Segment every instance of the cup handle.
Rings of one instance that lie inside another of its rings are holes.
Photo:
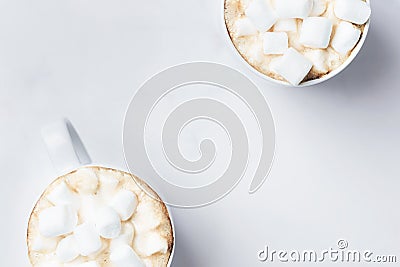
[[[73,170],[83,165],[91,164],[91,159],[86,149],[77,132],[70,121],[65,118],[47,125],[42,128],[41,133],[51,160],[56,170],[61,173]]]

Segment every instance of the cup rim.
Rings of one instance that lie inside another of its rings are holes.
[[[359,53],[364,45],[366,39],[369,31],[370,26],[371,16],[365,24],[364,29],[361,38],[356,46],[353,50],[349,57],[338,67],[329,73],[325,75],[320,78],[311,80],[301,83],[298,85],[293,85],[288,82],[275,79],[261,72],[256,69],[245,60],[236,48],[230,36],[229,31],[226,24],[225,15],[225,4],[226,0],[222,0],[222,19],[225,35],[228,40],[230,48],[234,50],[234,52],[247,67],[254,73],[255,73],[260,77],[272,83],[281,85],[287,87],[294,87],[298,88],[310,86],[319,84],[330,79],[334,77],[340,73],[349,66]],[[371,7],[370,0],[365,0],[369,7]]]

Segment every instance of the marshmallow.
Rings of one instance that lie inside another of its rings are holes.
[[[120,218],[117,212],[113,209],[109,207],[105,207],[103,208],[98,210],[96,214],[95,224],[97,231],[101,237],[108,239],[114,238],[118,236],[120,234],[121,230],[121,223]]]
[[[64,235],[72,232],[77,224],[78,218],[76,213],[74,209],[69,205],[63,205],[61,206],[56,206],[45,209],[39,214],[39,231],[43,236],[48,237],[54,237]]]
[[[132,192],[124,189],[118,192],[114,197],[111,202],[110,206],[118,213],[122,221],[126,221],[127,220],[132,216],[136,209],[138,202],[137,196]]]
[[[83,221],[88,222],[95,223],[96,213],[96,212],[104,206],[104,204],[101,198],[95,195],[84,195],[82,196],[81,197],[81,206],[79,210],[79,216],[82,220]]]
[[[96,230],[94,225],[86,222],[76,227],[74,234],[76,241],[78,250],[82,256],[88,256],[100,250],[102,246],[101,240]]]
[[[161,221],[161,217],[159,213],[155,212],[157,208],[153,202],[147,201],[142,201],[139,206],[138,204],[137,210],[135,215],[133,218],[133,222],[135,226],[135,230],[139,233],[145,232],[156,228],[160,225]]]
[[[72,205],[76,206],[77,201],[76,197],[66,184],[64,181],[52,189],[50,193],[47,195],[47,199],[54,205]]]
[[[248,59],[250,63],[256,64],[262,62],[262,61],[264,58],[263,48],[262,45],[263,45],[261,40],[256,42],[252,45],[247,47],[246,52],[247,56],[248,54]]]
[[[336,28],[336,30],[332,40],[331,46],[339,53],[343,55],[347,54],[349,51],[353,49],[359,40],[360,39],[361,31],[352,25],[351,23],[343,21]]]
[[[338,68],[342,63],[341,62],[341,58],[340,54],[336,52],[333,48],[329,47],[327,50],[328,54],[327,63],[332,71],[332,69],[334,69]]]
[[[281,19],[277,21],[274,26],[274,31],[277,32],[296,32],[297,30],[297,23],[296,19]]]
[[[67,183],[74,189],[78,191],[81,194],[93,194],[97,191],[98,185],[98,178],[96,174],[93,169],[87,168],[80,168],[75,172],[70,174],[67,179]]]
[[[58,242],[59,241],[55,238],[48,238],[44,237],[39,234],[34,238],[33,239],[31,244],[31,248],[33,251],[42,252],[46,252],[53,251],[56,249]]]
[[[278,65],[280,60],[281,60],[282,56],[280,56],[272,58],[269,64],[270,70],[276,74],[279,74],[276,71],[276,69]]]
[[[276,0],[275,3],[275,8],[279,18],[299,18],[303,19],[309,16],[310,13],[312,9],[313,1],[314,0]]]
[[[334,7],[334,12],[336,16],[340,19],[348,21],[357,24],[363,24],[368,21],[369,18],[371,14],[371,10],[369,6],[365,1],[359,0],[336,0]]]
[[[72,235],[70,235],[61,240],[58,245],[56,251],[56,255],[59,261],[64,263],[69,262],[73,260],[79,256],[79,252],[77,248],[75,237]]]
[[[319,16],[323,14],[326,11],[327,7],[327,0],[313,0],[313,6],[312,10],[310,14],[310,16]]]
[[[304,56],[310,60],[313,64],[313,70],[317,72],[317,73],[324,74],[328,72],[329,71],[329,67],[327,62],[328,56],[329,53],[327,51],[320,49],[311,49],[313,50],[308,50],[304,52]]]
[[[329,44],[332,31],[332,22],[330,19],[322,17],[310,17],[302,21],[303,23],[301,29],[300,38],[300,42],[305,46],[313,48],[327,48]]]
[[[236,30],[236,36],[239,37],[253,35],[258,33],[258,31],[257,29],[253,24],[250,19],[246,18],[241,18],[237,20],[235,24]]]
[[[250,19],[255,26],[260,32],[264,32],[267,31],[273,26],[277,19],[276,13],[275,12],[268,1],[266,0],[253,0],[255,1],[251,2],[245,11],[245,15]]]
[[[111,240],[110,247],[112,249],[118,246],[123,245],[127,245],[131,246],[135,233],[135,231],[133,226],[131,223],[127,222],[122,226],[121,234],[117,237]]]
[[[155,232],[148,232],[148,233],[137,236],[134,241],[135,243],[135,247],[140,254],[145,256],[147,257],[159,252],[164,253],[168,250],[168,244],[166,239],[162,237],[159,233]]]
[[[287,81],[293,85],[298,85],[308,74],[312,67],[312,62],[311,62],[301,54],[294,49],[290,47],[274,66],[273,71],[277,73],[287,80]]]
[[[115,248],[111,251],[110,258],[111,263],[116,267],[138,267],[145,266],[141,259],[139,257],[130,246],[126,245],[122,245]]]
[[[263,48],[264,54],[283,54],[288,48],[288,37],[286,33],[284,32],[267,32],[264,34],[263,41]]]
[[[101,192],[110,193],[112,193],[117,187],[119,183],[119,180],[114,177],[116,175],[112,172],[107,171],[103,171],[99,173],[100,188]]]

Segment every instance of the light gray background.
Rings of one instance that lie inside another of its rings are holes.
[[[369,35],[364,48],[350,67],[337,77],[321,85],[298,89],[277,87],[263,80],[249,70],[236,56],[229,47],[221,25],[221,2],[214,0],[173,0],[169,1],[103,0],[0,0],[0,157],[1,175],[0,266],[28,266],[25,243],[25,231],[30,211],[41,192],[55,175],[39,133],[41,126],[63,116],[69,117],[75,125],[93,158],[99,163],[125,169],[122,151],[122,125],[124,113],[131,97],[142,82],[155,73],[171,65],[194,60],[205,60],[223,63],[241,70],[256,83],[269,102],[276,122],[277,142],[276,159],[269,178],[262,188],[254,195],[247,195],[249,180],[244,181],[229,195],[221,201],[205,208],[189,210],[173,209],[177,240],[174,266],[267,266],[257,261],[257,252],[266,244],[276,249],[324,249],[335,246],[338,239],[345,238],[353,249],[369,249],[381,254],[394,254],[400,257],[400,214],[399,204],[400,172],[399,166],[400,150],[400,109],[399,72],[400,42],[396,28],[400,21],[398,0],[372,1],[373,16]]]

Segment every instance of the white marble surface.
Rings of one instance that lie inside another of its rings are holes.
[[[30,211],[41,192],[55,175],[38,131],[45,124],[64,116],[69,117],[75,125],[93,158],[100,163],[125,169],[122,151],[122,129],[123,115],[131,97],[142,82],[155,73],[171,65],[196,60],[205,60],[223,63],[241,70],[255,82],[268,100],[275,118],[277,133],[276,160],[266,184],[254,195],[247,195],[248,182],[243,182],[228,196],[216,204],[199,209],[185,210],[173,209],[177,233],[176,253],[173,266],[262,266],[267,264],[258,262],[257,253],[265,244],[277,249],[324,249],[334,246],[339,238],[345,238],[353,249],[369,249],[382,254],[396,254],[400,260],[400,213],[398,208],[400,183],[399,159],[400,155],[400,74],[400,41],[394,29],[400,23],[400,0],[372,1],[373,15],[371,29],[364,48],[347,70],[334,79],[314,87],[297,89],[277,87],[263,80],[249,70],[229,48],[221,24],[221,2],[216,0],[154,1],[119,0],[60,0],[0,0],[0,158],[1,174],[0,266],[28,266],[25,241],[26,227]],[[325,263],[321,266],[349,266]]]

